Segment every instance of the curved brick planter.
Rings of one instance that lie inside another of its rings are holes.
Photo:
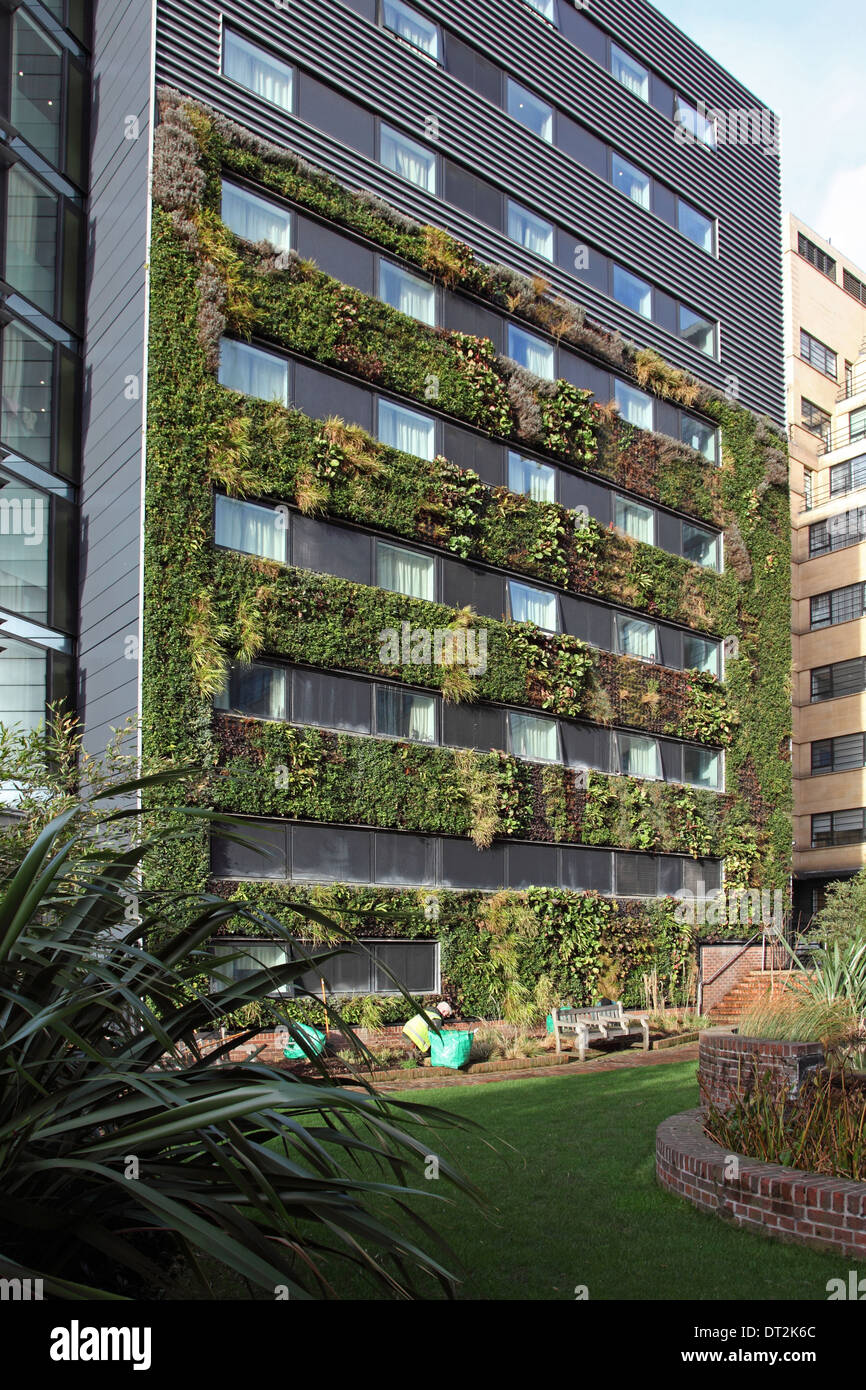
[[[703,1099],[722,1107],[728,1106],[735,1098],[746,1095],[751,1089],[757,1071],[769,1073],[781,1083],[790,1095],[795,1095],[806,1076],[824,1063],[824,1054],[820,1043],[770,1040],[741,1036],[728,1028],[705,1029],[700,1036],[698,1077]]]
[[[770,1237],[832,1250],[850,1257],[866,1259],[866,1183],[826,1177],[730,1154],[704,1134],[701,1110],[690,1110],[661,1122],[656,1135],[656,1173],[664,1189],[745,1229],[762,1232]]]

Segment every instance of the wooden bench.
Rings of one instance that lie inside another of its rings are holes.
[[[561,1042],[562,1037],[576,1037],[580,1062],[584,1062],[587,1047],[591,1039],[607,1039],[641,1033],[643,1040],[643,1051],[649,1050],[649,1026],[646,1018],[630,1019],[626,1016],[621,1003],[583,1008],[552,1009],[552,1016],[557,1054],[562,1051]]]

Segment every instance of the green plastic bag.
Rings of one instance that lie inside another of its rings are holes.
[[[296,1032],[302,1033],[309,1043],[311,1052],[315,1055],[321,1054],[324,1049],[326,1041],[325,1034],[312,1026],[301,1024],[295,1024]],[[302,1059],[308,1059],[308,1053],[296,1042],[292,1041],[283,1050],[284,1057],[289,1060]]]
[[[554,1031],[554,1027],[552,1015],[549,1013],[546,1017],[546,1030],[548,1034],[552,1034]],[[564,1004],[558,1007],[562,1009],[570,1009],[574,1007],[572,1004]]]
[[[431,1045],[431,1066],[458,1068],[462,1066],[468,1061],[475,1034],[474,1031],[452,1029],[441,1033],[430,1030]]]

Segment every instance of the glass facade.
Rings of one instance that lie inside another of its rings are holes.
[[[86,41],[90,9],[80,0],[50,0],[46,5],[0,7],[0,48],[9,53],[5,81],[0,82],[0,114],[12,153],[0,163],[0,274],[9,292],[0,319],[0,620],[0,723],[31,732],[46,720],[47,706],[59,702],[74,708],[74,638],[77,624],[78,462],[80,453],[84,260],[84,201],[86,193],[89,107]]]

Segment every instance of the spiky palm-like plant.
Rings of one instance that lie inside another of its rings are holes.
[[[202,986],[214,965],[207,946],[229,919],[243,917],[273,938],[293,939],[280,920],[212,896],[151,893],[139,883],[141,862],[162,839],[196,833],[187,822],[120,846],[113,832],[130,812],[107,805],[99,831],[72,807],[46,825],[4,881],[0,909],[0,1274],[43,1278],[46,1294],[63,1298],[211,1295],[204,1271],[217,1264],[271,1296],[329,1297],[332,1276],[346,1262],[361,1269],[380,1296],[412,1297],[436,1281],[450,1293],[453,1279],[434,1231],[413,1209],[419,1198],[439,1197],[423,1179],[427,1155],[436,1151],[433,1125],[457,1124],[450,1116],[339,1084],[322,1069],[321,1080],[304,1080],[271,1065],[229,1063],[226,1044],[203,1056],[195,1035],[245,1004],[265,999],[335,953],[334,948],[236,980]],[[440,1158],[443,1183],[478,1199],[470,1184]],[[165,1271],[173,1262],[185,1287],[172,1289]],[[126,920],[133,892],[140,921]],[[334,930],[334,925],[307,907],[301,910]]]

